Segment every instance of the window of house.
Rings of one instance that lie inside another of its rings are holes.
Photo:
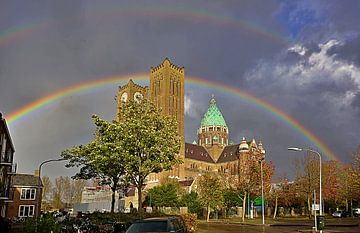
[[[21,217],[30,217],[34,216],[34,209],[35,209],[34,205],[20,205],[19,208],[19,212],[18,216]]]
[[[23,200],[35,200],[35,196],[36,190],[35,188],[22,188],[21,191],[21,195],[20,199]]]

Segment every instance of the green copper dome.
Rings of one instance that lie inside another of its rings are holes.
[[[227,127],[226,123],[222,114],[218,107],[217,108],[216,102],[214,98],[212,98],[210,102],[210,105],[207,111],[201,121],[201,127],[212,126],[220,126]]]

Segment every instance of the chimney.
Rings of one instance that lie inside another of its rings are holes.
[[[35,176],[39,176],[40,174],[39,175],[39,170],[37,168],[35,171],[34,169],[34,174]]]

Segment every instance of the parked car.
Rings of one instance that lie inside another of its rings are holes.
[[[338,210],[338,211],[333,212],[332,216],[335,217],[339,218],[343,218],[348,216],[348,213],[346,211],[342,210]]]
[[[181,218],[176,216],[171,216],[173,217],[167,217],[149,218],[135,221],[128,229],[125,233],[133,233],[152,232],[168,232],[185,233],[187,232],[185,226],[185,225]]]
[[[354,208],[353,210],[353,214],[355,217],[359,217],[360,215],[360,208]]]

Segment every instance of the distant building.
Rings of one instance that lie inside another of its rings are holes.
[[[16,174],[16,164],[13,163],[13,158],[15,150],[12,142],[8,128],[6,122],[4,118],[2,118],[2,114],[0,112],[0,214],[2,217],[6,217],[7,207],[8,203],[12,200],[12,194],[10,186],[11,179],[11,175]]]
[[[40,215],[40,205],[42,198],[42,183],[40,177],[35,175],[27,174],[16,174],[12,177],[11,186],[14,192],[12,202],[9,202],[7,213],[7,218],[18,217],[36,217]]]

